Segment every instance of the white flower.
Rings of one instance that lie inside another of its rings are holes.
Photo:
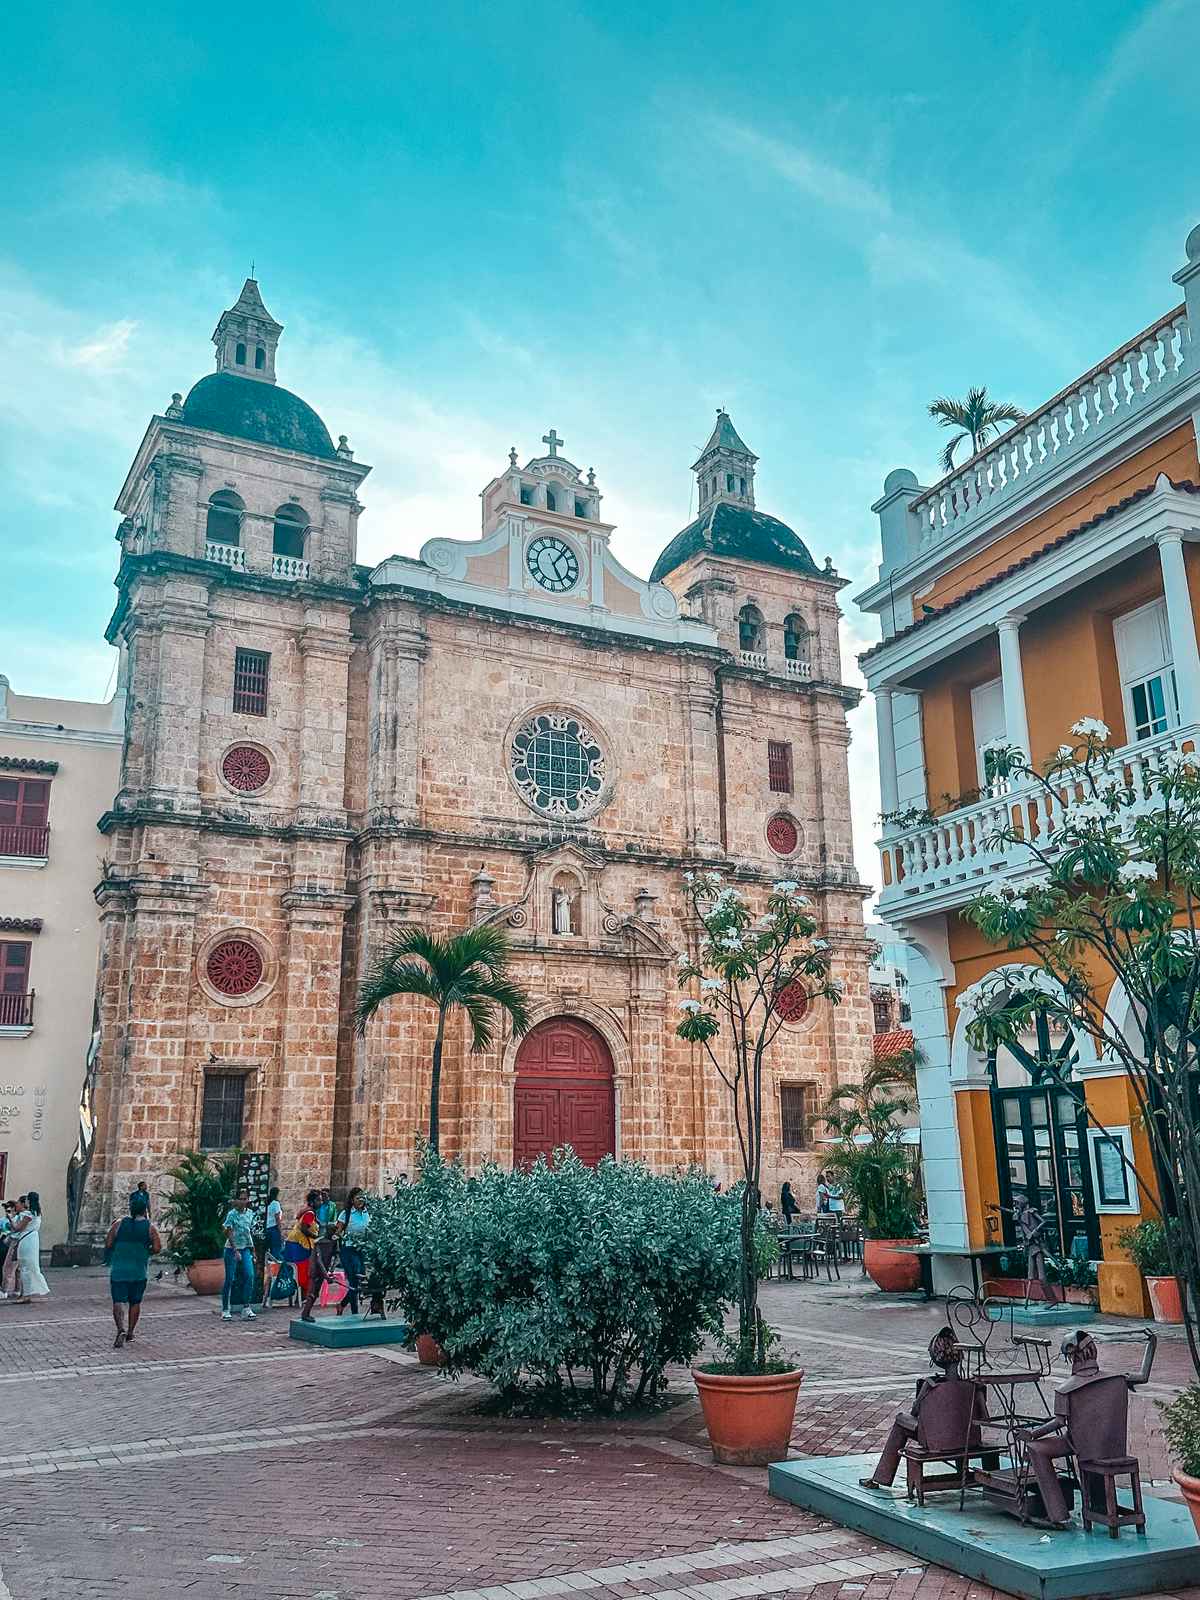
[[[1070,731],[1079,738],[1084,739],[1090,737],[1102,742],[1107,740],[1110,736],[1110,731],[1106,724],[1097,718],[1089,717],[1082,717],[1072,725]]]
[[[729,933],[722,937],[719,942],[722,947],[732,950],[740,950],[742,946],[741,936],[736,933]]]
[[[1006,751],[1013,747],[1010,740],[1005,736],[999,736],[984,742],[980,748],[983,753]]]
[[[701,1005],[699,1001],[692,999],[689,999],[679,1002],[679,1009],[688,1015],[696,1015],[702,1010]]]
[[[1010,909],[1019,912],[1025,911],[1028,907],[1028,901],[1025,896],[1018,894],[1013,894],[1009,900]]]
[[[812,941],[812,950],[826,950],[830,948],[829,941],[823,938],[819,938]]]
[[[712,991],[721,990],[723,987],[721,980],[714,978],[703,978],[700,982],[701,991]]]
[[[1106,823],[1109,819],[1109,809],[1101,799],[1086,799],[1071,806],[1068,812],[1068,823],[1075,825],[1097,823]]]
[[[691,966],[691,959],[687,953],[680,953],[677,958],[677,966],[681,969]]]
[[[695,881],[695,874],[691,871],[686,871],[684,874],[684,881],[690,884]]]
[[[1068,744],[1063,744],[1059,746],[1057,754],[1059,758],[1064,760],[1072,758],[1075,753],[1075,747]]]
[[[772,887],[774,893],[784,895],[794,895],[799,886],[797,882],[790,880],[781,880],[775,882]]]
[[[1158,876],[1157,866],[1151,862],[1139,859],[1129,859],[1118,869],[1117,876],[1123,883],[1134,883],[1140,880],[1150,882],[1156,881]]]

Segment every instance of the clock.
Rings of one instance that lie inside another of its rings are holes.
[[[540,535],[529,543],[526,554],[526,562],[529,573],[540,586],[552,593],[562,593],[574,587],[579,577],[579,562],[575,551],[561,538]]]

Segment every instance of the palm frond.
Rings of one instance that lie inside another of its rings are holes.
[[[943,470],[948,473],[952,471],[954,466],[954,457],[958,447],[963,440],[971,436],[965,432],[959,432],[950,440],[944,448],[940,458],[940,463]]]
[[[956,450],[966,437],[971,441],[973,454],[983,448],[1002,425],[1023,421],[1026,413],[1007,402],[992,402],[985,386],[970,386],[963,401],[943,396],[930,403],[928,413],[940,426],[960,430],[945,447],[941,456],[941,464],[946,473],[953,470]]]

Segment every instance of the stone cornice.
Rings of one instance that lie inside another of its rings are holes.
[[[318,841],[347,841],[356,838],[355,831],[341,822],[325,826],[288,820],[257,822],[246,819],[233,819],[203,812],[175,813],[148,806],[136,806],[126,809],[108,811],[99,819],[98,830],[105,835],[123,827],[152,826],[182,827],[239,837],[263,837],[289,841],[299,840]]]
[[[802,695],[826,695],[838,701],[848,709],[854,709],[862,700],[862,691],[856,687],[818,678],[801,679],[774,673],[767,669],[748,667],[732,659],[718,668],[721,679],[739,679],[761,684],[774,692],[781,690]]]
[[[344,912],[356,905],[356,896],[342,891],[314,886],[300,885],[285,891],[281,898],[281,905],[289,912],[309,910],[332,910]]]
[[[167,911],[182,910],[192,915],[213,892],[210,884],[191,879],[140,874],[126,877],[113,875],[103,878],[92,893],[102,909],[108,909],[110,903],[144,904],[147,909]]]
[[[34,935],[39,934],[43,928],[43,919],[39,917],[32,917],[28,918],[5,916],[0,918],[0,933],[26,933]]]
[[[0,752],[0,770],[36,773],[40,775],[51,776],[59,771],[59,762],[28,757],[7,756]],[[6,724],[0,721],[0,737],[4,733]]]

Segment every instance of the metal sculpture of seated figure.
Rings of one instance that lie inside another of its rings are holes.
[[[1072,1375],[1055,1393],[1053,1417],[1041,1426],[1019,1431],[1019,1441],[1025,1445],[1047,1522],[1056,1527],[1067,1526],[1070,1512],[1063,1481],[1056,1469],[1056,1462],[1066,1461],[1080,1487],[1085,1525],[1094,1519],[1104,1522],[1115,1539],[1122,1521],[1145,1527],[1141,1505],[1138,1463],[1128,1453],[1128,1393],[1149,1381],[1158,1339],[1149,1328],[1141,1331],[1147,1343],[1140,1370],[1135,1374],[1100,1372],[1096,1342],[1087,1332],[1079,1331],[1065,1339],[1061,1352],[1070,1365]],[[1132,1509],[1118,1506],[1114,1488],[1106,1498],[1104,1482],[1117,1474],[1131,1477],[1134,1500]]]
[[[930,1376],[919,1381],[911,1410],[897,1413],[878,1463],[871,1476],[859,1480],[863,1487],[879,1489],[891,1486],[903,1454],[917,1461],[916,1473],[910,1472],[910,1484],[916,1482],[922,1504],[924,1485],[919,1464],[926,1460],[953,1462],[958,1469],[952,1479],[933,1480],[940,1486],[948,1482],[965,1489],[968,1455],[979,1453],[979,1424],[987,1418],[981,1413],[982,1397],[975,1383],[960,1376],[961,1353],[954,1330],[947,1324],[933,1338],[927,1350],[934,1370]]]

